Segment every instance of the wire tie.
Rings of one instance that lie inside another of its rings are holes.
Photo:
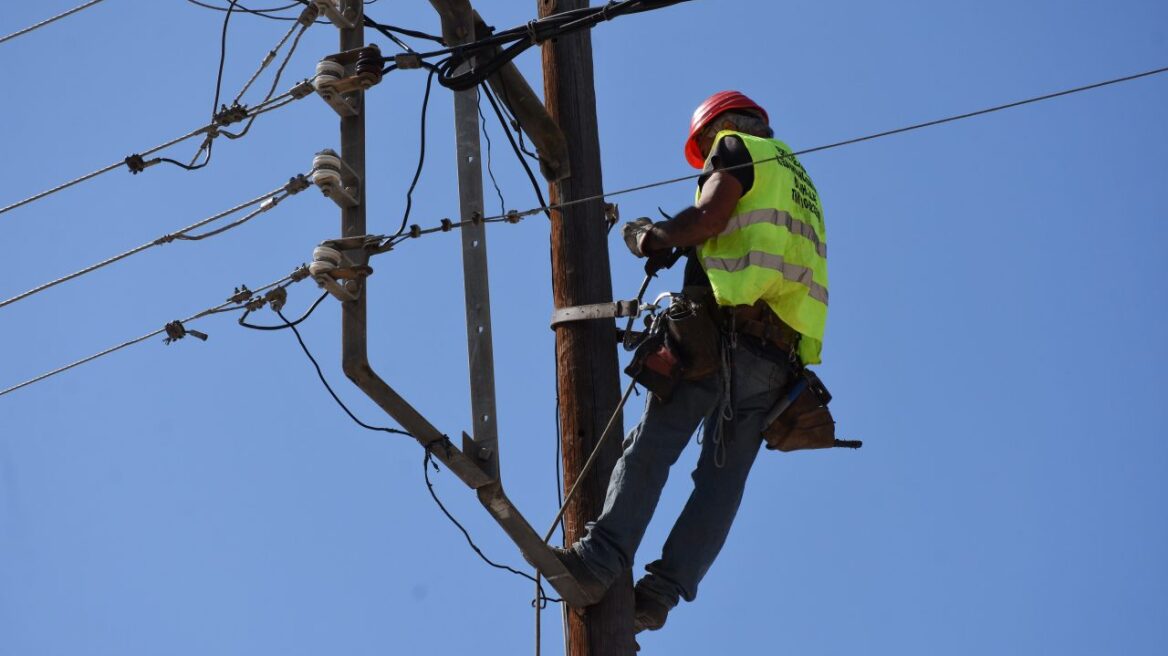
[[[441,232],[450,232],[453,227],[452,221],[448,218],[443,218],[441,221]]]
[[[409,234],[410,238],[416,238],[420,237],[422,233],[420,225],[414,224],[410,226]]]
[[[230,303],[240,304],[250,299],[254,294],[246,285],[242,285],[239,287],[234,288],[234,294],[226,300]]]
[[[504,218],[507,223],[516,224],[522,220],[522,217],[517,210],[510,210],[505,216]]]
[[[166,324],[164,328],[168,336],[164,339],[164,343],[168,345],[189,335],[203,341],[207,341],[208,335],[200,331],[191,329],[187,330],[181,321],[176,320]]]
[[[153,245],[162,245],[170,243],[177,239],[180,236],[177,234],[168,234],[160,237],[153,241]]]

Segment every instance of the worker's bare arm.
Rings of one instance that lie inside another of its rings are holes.
[[[720,233],[725,229],[735,207],[743,193],[742,185],[734,176],[717,170],[706,181],[696,204],[679,213],[671,220],[654,224],[642,245],[646,253],[673,248],[683,248],[695,246]]]

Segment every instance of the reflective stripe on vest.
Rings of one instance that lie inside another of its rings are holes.
[[[813,227],[809,224],[793,217],[788,212],[767,208],[755,210],[731,217],[725,229],[718,236],[725,236],[747,226],[763,223],[779,226],[784,226],[792,233],[811,241],[816,247],[817,254],[823,258],[827,257],[827,245],[821,242]]]
[[[698,247],[698,257],[709,278],[718,304],[724,306],[751,305],[762,299],[786,323],[800,333],[799,356],[805,364],[819,364],[826,320],[828,297],[825,230],[818,192],[806,171],[783,142],[725,130],[716,136],[715,143],[729,135],[740,138],[754,162],[754,184],[739,200],[725,228]]]
[[[824,305],[828,304],[828,289],[813,280],[813,270],[807,267],[787,263],[782,256],[759,251],[750,251],[742,257],[733,259],[708,257],[703,260],[707,270],[718,270],[732,273],[740,271],[749,266],[755,266],[780,271],[785,279],[808,287],[810,296]]]

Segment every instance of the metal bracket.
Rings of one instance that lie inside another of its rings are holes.
[[[354,12],[350,10],[342,11],[338,6],[336,0],[312,0],[312,4],[316,6],[320,12],[324,14],[335,26],[341,29],[353,29],[356,25]]]
[[[600,319],[612,319],[626,317],[635,317],[639,315],[642,309],[638,299],[567,307],[554,310],[549,327],[553,329],[558,325],[570,322]]]
[[[353,169],[349,167],[333,149],[325,149],[316,154],[313,161],[312,180],[314,184],[320,188],[323,195],[331,199],[342,209],[358,206],[361,195],[361,180]]]
[[[370,246],[378,243],[376,238],[365,236],[323,241],[313,252],[313,261],[309,268],[309,273],[318,284],[340,301],[356,301],[363,291],[363,280],[374,272],[368,264]]]

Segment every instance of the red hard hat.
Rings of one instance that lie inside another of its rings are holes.
[[[695,168],[702,168],[704,164],[697,138],[701,131],[719,114],[726,111],[738,109],[752,110],[760,114],[764,120],[770,121],[766,110],[745,95],[737,91],[723,91],[714,94],[701,103],[694,112],[691,121],[690,133],[685,146],[685,155],[688,162]]]

